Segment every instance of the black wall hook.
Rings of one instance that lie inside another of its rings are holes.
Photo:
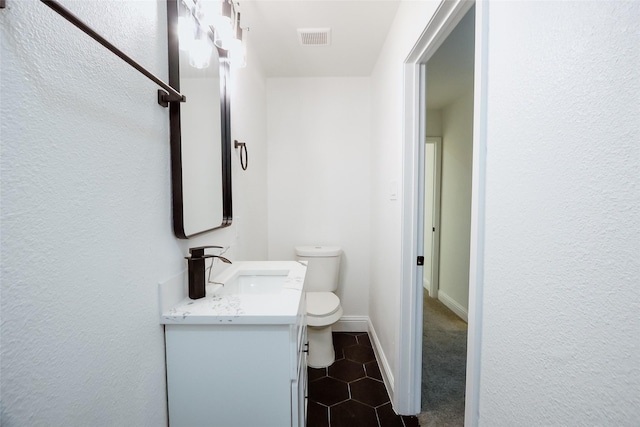
[[[237,141],[238,140],[234,140],[234,145],[235,149],[240,148],[240,160],[241,166],[243,170],[247,170],[248,166],[248,153],[246,145],[246,143]]]

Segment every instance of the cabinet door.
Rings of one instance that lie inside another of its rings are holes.
[[[296,360],[292,360],[289,326],[215,325],[167,325],[165,329],[169,417],[171,427],[283,427],[291,424],[291,366]]]

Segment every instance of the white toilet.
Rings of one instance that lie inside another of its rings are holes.
[[[297,246],[296,250],[297,260],[308,261],[305,282],[309,350],[307,360],[307,365],[313,368],[322,368],[331,365],[335,359],[335,355],[332,338],[332,325],[338,321],[343,313],[339,298],[333,292],[337,289],[338,283],[340,260],[342,252],[341,248],[334,246]]]

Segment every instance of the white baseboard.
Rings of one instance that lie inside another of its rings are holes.
[[[339,332],[367,332],[368,330],[369,320],[368,316],[342,316],[332,327],[332,331]]]
[[[446,306],[466,322],[468,322],[468,311],[456,301],[441,290],[439,290],[437,298]]]
[[[338,322],[332,326],[332,331],[339,332],[368,332],[383,380],[392,402],[393,401],[394,385],[394,378],[390,367],[374,328],[368,316],[342,316]]]
[[[382,375],[383,381],[388,392],[391,401],[394,402],[394,377],[388,362],[374,328],[369,318],[368,325],[368,330],[376,358]]]

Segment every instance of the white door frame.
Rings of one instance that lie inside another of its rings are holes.
[[[426,124],[422,116],[421,88],[426,87],[424,65],[468,11],[475,4],[474,116],[473,133],[473,157],[469,291],[469,313],[465,410],[465,426],[474,426],[478,425],[482,302],[484,226],[486,143],[487,60],[488,54],[488,0],[469,1],[451,0],[442,2],[404,63],[404,94],[402,240],[401,286],[396,381],[394,389],[394,407],[398,413],[408,415],[420,412],[422,356],[422,273],[415,260],[424,251],[419,246],[417,232],[421,220],[417,203],[420,199],[418,179],[424,169],[424,158],[420,159],[420,146],[424,146],[423,131]]]
[[[435,229],[429,230],[425,225],[425,233],[432,233],[431,246],[431,260],[424,260],[431,263],[431,275],[429,285],[429,296],[432,298],[437,298],[439,285],[439,268],[440,246],[440,216],[441,186],[442,150],[442,137],[426,137],[426,144],[434,144],[433,198],[432,227]],[[427,173],[425,165],[425,175]]]

